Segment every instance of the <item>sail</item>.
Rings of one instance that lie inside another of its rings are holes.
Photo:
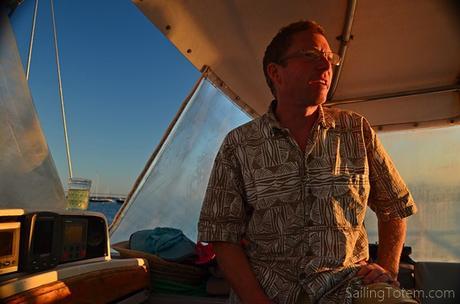
[[[5,11],[0,11],[0,182],[0,208],[15,208],[47,210],[56,209],[64,209],[66,204],[64,193],[55,165],[48,147],[35,110],[29,88],[25,77],[16,42],[9,20]]]
[[[172,227],[180,229],[191,239],[195,240],[197,236],[197,223],[210,173],[217,152],[225,135],[232,129],[248,121],[250,117],[237,106],[225,95],[204,77],[197,87],[164,143],[150,165],[144,177],[131,198],[120,212],[112,227],[111,238],[112,243],[128,240],[133,232],[144,229],[152,229],[156,227]]]

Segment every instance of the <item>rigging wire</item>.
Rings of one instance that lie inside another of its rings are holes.
[[[39,0],[35,0],[34,11],[32,23],[31,36],[30,35],[29,47],[28,58],[27,62],[26,75],[26,80],[30,79],[29,78],[31,62],[33,46],[35,36],[35,32],[36,20],[38,9],[38,4]]]
[[[69,175],[70,180],[73,176],[71,158],[69,144],[67,127],[65,111],[61,76],[59,58],[59,53],[57,39],[56,24],[55,20],[54,7],[53,0],[50,0],[51,5],[52,25],[53,25],[54,41],[55,53],[57,70],[59,86],[59,90],[61,106],[61,110],[64,132],[65,142],[66,146],[67,160]]]

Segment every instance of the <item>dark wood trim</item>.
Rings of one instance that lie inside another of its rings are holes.
[[[42,304],[55,303],[90,303],[94,304],[111,302],[125,297],[138,291],[145,289],[150,289],[150,278],[147,268],[143,266],[130,266],[114,269],[102,270],[91,272],[48,284],[17,294],[5,299],[3,303],[11,304],[28,303]]]

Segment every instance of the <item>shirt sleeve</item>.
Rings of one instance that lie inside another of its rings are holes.
[[[216,157],[207,188],[202,207],[198,225],[198,240],[205,242],[222,241],[226,242],[239,243],[245,232],[247,226],[246,219],[246,207],[242,174],[239,163],[235,154],[236,146],[229,142],[229,135],[227,135]]]
[[[368,121],[364,119],[364,130],[369,168],[370,193],[368,203],[369,207],[376,213],[378,218],[385,221],[393,219],[401,219],[409,216],[417,212],[417,207],[409,190],[394,165],[390,157],[384,148]]]

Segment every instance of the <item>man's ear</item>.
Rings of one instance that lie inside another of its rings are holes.
[[[280,67],[278,64],[274,63],[269,63],[267,67],[267,73],[271,80],[274,85],[279,86],[282,82],[281,76],[279,71]]]

